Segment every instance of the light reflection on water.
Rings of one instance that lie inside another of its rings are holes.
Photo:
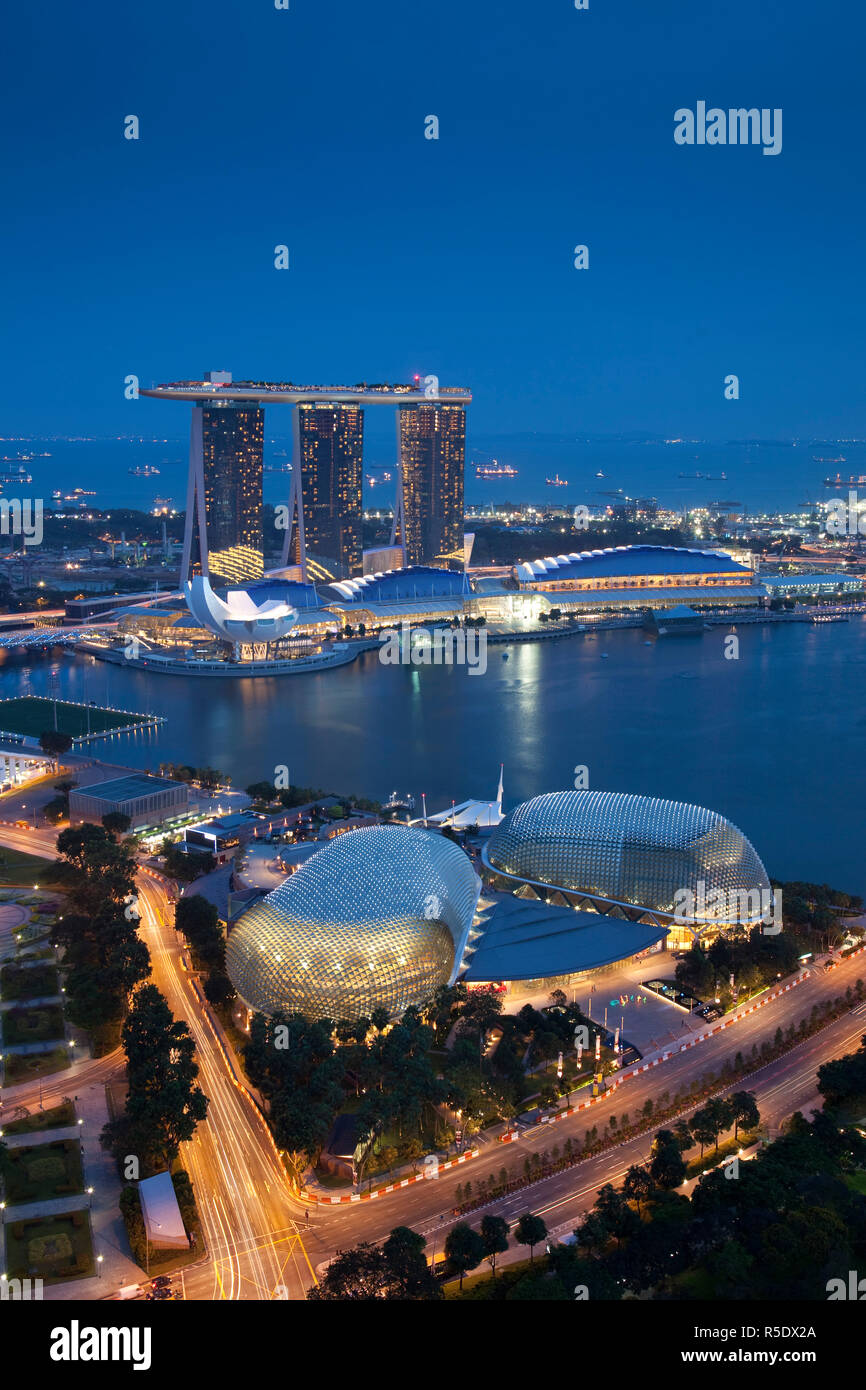
[[[286,763],[294,782],[384,799],[393,790],[426,794],[429,811],[463,799],[494,796],[500,761],[505,763],[506,806],[543,791],[572,786],[575,765],[587,764],[592,788],[631,791],[697,802],[727,814],[752,840],[772,875],[826,881],[847,890],[866,891],[860,836],[860,771],[866,764],[866,717],[862,705],[866,659],[866,624],[858,618],[846,624],[740,627],[740,660],[724,660],[724,630],[651,642],[638,629],[513,647],[489,646],[487,675],[471,677],[465,668],[382,666],[373,652],[346,667],[311,675],[257,680],[209,680],[127,671],[82,656],[61,658],[61,688],[65,697],[163,714],[169,722],[155,730],[106,738],[91,745],[106,760],[154,770],[162,760],[216,766],[242,787]],[[0,675],[0,695],[46,693],[50,661],[37,660],[29,666],[7,664]]]

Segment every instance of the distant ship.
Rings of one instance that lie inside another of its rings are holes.
[[[846,479],[839,474],[834,477],[828,477],[824,479],[824,486],[828,488],[834,489],[860,487],[866,486],[866,475],[851,476]]]
[[[506,464],[500,464],[495,460],[489,464],[476,464],[476,478],[516,477],[518,473],[517,468]]]
[[[556,487],[563,487],[568,486],[568,480],[560,479],[557,473],[553,478],[546,478],[546,485]]]
[[[77,488],[70,493],[64,493],[59,488],[53,491],[52,496],[54,500],[60,500],[68,502],[73,502],[80,506],[86,506],[82,499],[86,497],[92,497],[97,495],[95,491],[89,491]]]
[[[161,470],[153,465],[145,465],[131,468],[128,470],[131,475],[139,477],[145,477],[158,476]]]
[[[17,469],[6,469],[0,472],[0,484],[5,485],[9,483],[17,484],[21,483],[32,484],[32,476],[26,469],[22,463],[18,463]],[[6,459],[2,462],[8,462]]]
[[[820,456],[813,456],[813,461],[822,464],[840,464],[847,461],[845,457],[841,456],[833,458],[828,458]]]
[[[701,472],[697,472],[693,473],[679,473],[678,477],[681,479],[697,480],[704,479],[705,475]]]
[[[598,470],[595,474],[596,478],[604,478],[605,476],[604,472],[602,470]]]

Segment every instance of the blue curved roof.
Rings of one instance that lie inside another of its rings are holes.
[[[468,579],[464,572],[423,565],[417,565],[398,570],[391,570],[344,581],[335,582],[327,587],[347,602],[393,602],[426,598],[459,597],[470,592]]]
[[[270,600],[285,602],[299,610],[315,608],[320,605],[315,586],[303,582],[278,578],[266,578],[258,581],[227,586],[232,592],[243,588],[259,605]],[[225,598],[227,588],[215,590],[220,597]]]
[[[549,978],[600,968],[632,956],[662,940],[667,934],[667,927],[636,923],[591,912],[556,906],[542,902],[509,897],[499,900],[478,926],[484,932],[467,953],[468,960],[461,977],[472,983]]]
[[[563,554],[521,564],[516,567],[519,578],[525,582],[543,583],[546,578],[553,580],[604,578],[612,576],[725,573],[747,576],[751,571],[724,552],[668,546],[632,545]]]

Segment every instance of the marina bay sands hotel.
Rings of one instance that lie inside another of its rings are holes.
[[[363,573],[362,507],[364,410],[369,405],[392,405],[396,412],[398,470],[390,548],[400,559],[383,567],[424,564],[463,569],[465,427],[470,391],[439,386],[437,377],[416,378],[411,385],[306,386],[268,382],[233,382],[229,372],[212,372],[202,381],[182,381],[140,390],[143,396],[190,403],[192,412],[185,532],[180,580],[197,571],[221,583],[238,583],[262,577],[265,551],[281,548],[281,568],[298,566],[302,580],[322,582],[356,577]],[[264,405],[289,404],[293,409],[293,463],[287,506],[277,509],[278,534],[270,545],[263,533],[263,475]]]

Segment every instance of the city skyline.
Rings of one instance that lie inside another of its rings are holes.
[[[816,32],[806,0],[786,6],[783,26],[742,0],[712,15],[678,10],[663,44],[655,14],[644,6],[554,9],[543,22],[513,0],[497,8],[496,23],[446,2],[436,27],[387,0],[372,26],[349,4],[338,5],[325,65],[316,18],[301,5],[284,14],[254,9],[236,26],[234,7],[224,0],[207,8],[210,25],[202,62],[195,19],[155,6],[150,35],[141,37],[133,15],[111,13],[112,40],[127,54],[122,75],[99,64],[100,4],[90,9],[91,35],[62,11],[38,35],[40,69],[16,67],[0,101],[31,114],[7,158],[7,194],[21,216],[6,238],[18,273],[7,287],[7,315],[16,326],[15,347],[0,376],[0,397],[23,433],[146,433],[153,413],[123,399],[124,379],[180,375],[191,363],[244,362],[247,373],[352,377],[360,362],[373,378],[410,377],[425,367],[446,380],[473,380],[477,432],[522,433],[551,420],[563,434],[678,433],[705,438],[860,436],[862,341],[849,297],[861,278],[857,226],[860,195],[845,176],[858,150],[856,34],[864,22],[834,1]],[[674,112],[705,97],[710,105],[785,109],[785,148],[772,160],[749,148],[676,145]],[[220,89],[216,217],[202,215],[215,196],[211,170],[188,163],[187,138],[208,137],[212,90]],[[165,100],[166,53],[155,37],[165,24],[192,76]],[[41,294],[54,304],[52,392],[45,400]],[[253,230],[243,200],[226,196],[234,177],[250,169],[261,205]],[[20,10],[10,17],[10,48],[36,41],[36,16]],[[56,210],[50,220],[38,215],[45,175],[51,178]],[[740,400],[724,400],[724,378],[740,375]],[[289,196],[303,168],[304,218]],[[123,138],[127,113],[141,120],[139,140]],[[589,247],[589,269],[573,269],[577,245]],[[288,246],[289,269],[275,270],[275,246]],[[429,113],[439,116],[439,139],[424,138]],[[244,292],[213,294],[230,274]],[[809,53],[809,82],[798,81],[803,54]],[[463,37],[455,51],[445,37],[455,25]],[[750,45],[730,41],[745,24]],[[93,82],[72,80],[77,65]]]
[[[715,1363],[812,1364],[826,1380],[831,1349],[856,1357],[859,1320],[822,1305],[866,1301],[866,888],[858,767],[866,764],[866,457],[861,76],[866,18],[841,0],[733,0],[724,8],[638,0],[415,6],[298,0],[153,0],[145,9],[94,3],[16,8],[6,23],[3,300],[9,327],[0,359],[0,1304],[19,1308],[7,1345],[37,1365],[93,1360],[225,1378],[219,1330],[253,1347],[239,1303],[294,1303],[296,1313],[256,1314],[278,1330],[309,1302],[424,1303],[485,1302],[571,1303],[589,1375],[597,1379],[646,1346],[658,1373]],[[199,1303],[182,1350],[157,1303]]]

